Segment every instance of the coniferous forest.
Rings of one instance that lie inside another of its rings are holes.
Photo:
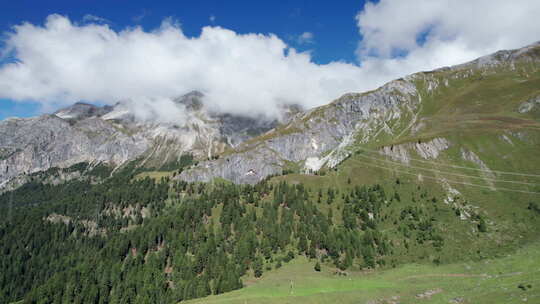
[[[346,194],[343,224],[336,224],[331,213],[325,215],[317,205],[330,205],[337,195],[332,188],[325,195],[326,201],[321,201],[322,193],[309,191],[301,185],[262,182],[254,186],[241,186],[227,183],[195,184],[163,178],[157,181],[150,178],[134,179],[135,171],[128,168],[101,183],[77,180],[54,186],[32,181],[17,190],[0,195],[3,220],[0,226],[0,248],[3,257],[0,270],[1,302],[6,303],[23,299],[25,303],[169,303],[226,292],[243,287],[241,277],[248,272],[259,278],[266,271],[280,267],[298,255],[333,263],[336,267],[345,270],[355,262],[364,267],[374,267],[378,263],[384,263],[384,255],[390,251],[390,243],[377,229],[377,212],[387,198],[380,186],[357,188]]]
[[[430,262],[441,263],[440,254],[445,246],[444,233],[436,218],[449,215],[459,221],[460,211],[438,203],[438,199],[419,187],[406,188],[398,178],[390,183],[392,187],[352,185],[350,180],[340,189],[332,187],[307,187],[300,183],[290,184],[283,180],[269,178],[255,185],[236,185],[228,182],[188,183],[170,176],[158,178],[145,177],[132,163],[111,175],[108,168],[100,166],[91,169],[83,164],[66,170],[85,169],[87,178],[80,178],[55,185],[43,182],[37,176],[18,189],[0,194],[0,207],[3,215],[0,225],[0,302],[47,303],[170,303],[222,293],[242,288],[244,277],[259,278],[266,272],[282,267],[300,255],[312,260],[314,271],[320,271],[322,264],[335,268],[337,274],[348,269],[370,269],[394,267],[403,262],[416,261],[414,248],[429,248],[434,255]],[[473,214],[473,227],[479,235],[487,231],[486,221],[479,214]],[[401,189],[415,189],[410,194]]]

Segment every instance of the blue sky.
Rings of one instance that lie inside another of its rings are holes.
[[[23,1],[5,1],[0,12],[0,29],[4,32],[12,26],[25,21],[35,24],[42,24],[47,16],[54,13],[68,16],[75,21],[83,19],[85,15],[93,15],[109,20],[112,27],[119,30],[129,26],[139,25],[148,30],[158,27],[164,18],[171,17],[179,21],[185,34],[192,36],[199,35],[202,27],[208,25],[218,25],[233,30],[238,33],[273,33],[295,46],[294,41],[287,38],[307,31],[315,34],[315,44],[304,46],[295,45],[302,49],[308,48],[314,50],[313,57],[316,62],[325,63],[334,60],[354,60],[354,52],[358,39],[358,30],[354,18],[364,5],[364,1],[342,0],[337,3],[330,1],[250,1],[244,0],[222,1],[156,1],[124,0],[102,1],[95,0],[69,1]],[[215,16],[215,22],[210,21],[211,16]]]
[[[12,116],[26,117],[49,112],[81,100],[99,104],[113,104],[119,100],[131,99],[136,109],[143,112],[155,107],[170,109],[171,98],[195,89],[202,91],[209,105],[236,114],[261,114],[273,112],[283,103],[294,103],[309,107],[325,104],[345,93],[371,90],[391,80],[411,73],[465,62],[501,49],[517,48],[539,40],[540,36],[534,29],[540,28],[540,0],[522,0],[520,6],[508,0],[435,0],[427,2],[423,0],[333,1],[159,1],[118,0],[114,1],[22,1],[4,1],[0,14],[1,50],[11,49],[11,57],[0,57],[0,119]],[[169,26],[162,25],[167,18],[173,21]],[[247,33],[263,34],[254,36]]]
[[[106,19],[111,27],[117,30],[138,25],[147,30],[158,28],[164,18],[171,17],[180,22],[183,32],[189,36],[198,36],[203,26],[216,25],[233,30],[238,33],[274,33],[292,46],[300,50],[311,50],[314,62],[325,63],[338,60],[355,61],[355,52],[359,36],[354,17],[363,6],[363,1],[353,1],[345,0],[339,1],[339,5],[330,1],[173,1],[140,1],[135,0],[93,1],[33,1],[24,0],[20,1],[5,1],[0,12],[0,30],[6,33],[12,26],[25,22],[41,25],[49,14],[65,15],[75,22],[83,20],[84,16],[91,15]],[[0,120],[10,116],[26,117],[36,115],[40,109],[39,105],[32,102],[16,103],[8,99],[0,99]],[[309,32],[314,34],[312,43],[298,44],[297,36],[305,32]]]

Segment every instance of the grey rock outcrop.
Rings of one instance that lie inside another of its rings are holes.
[[[256,183],[271,174],[280,173],[281,169],[276,166],[287,162],[300,162],[309,159],[307,169],[317,170],[323,165],[335,166],[350,154],[346,147],[357,138],[367,141],[377,137],[382,132],[393,132],[387,123],[392,120],[396,120],[407,112],[409,116],[418,109],[419,99],[415,86],[407,80],[395,80],[375,91],[362,94],[347,94],[328,105],[313,109],[297,116],[286,125],[276,129],[262,136],[257,140],[245,142],[238,147],[236,152],[227,158],[241,161],[226,162],[222,160],[202,162],[198,167],[183,172],[179,178],[190,181],[207,181],[214,177],[229,179],[237,183]]]
[[[105,121],[95,118],[88,118],[73,124],[54,115],[44,115],[39,117],[28,119],[10,119],[0,122],[0,145],[1,149],[0,164],[0,186],[4,185],[9,180],[21,174],[27,174],[46,170],[52,167],[68,167],[80,162],[103,162],[118,165],[135,158],[148,149],[150,142],[139,136],[130,136],[118,131]]]
[[[96,116],[100,116],[104,115],[113,110],[113,106],[105,106],[101,107],[86,103],[82,102],[78,102],[73,105],[55,112],[54,115],[60,118],[68,120],[70,119],[77,120],[91,117]]]
[[[113,166],[119,166],[127,162],[138,158],[142,160],[140,165],[158,167],[168,162],[177,160],[183,153],[190,153],[200,158],[210,158],[214,155],[262,133],[266,132],[280,123],[275,119],[241,117],[220,113],[211,113],[205,109],[201,93],[191,92],[175,100],[185,106],[187,119],[180,124],[165,123],[157,121],[142,121],[137,119],[124,104],[100,107],[84,103],[77,103],[52,114],[27,119],[11,118],[0,122],[0,190],[8,185],[10,181],[26,181],[18,177],[56,167],[65,168],[81,162],[96,163],[103,163]],[[273,168],[260,171],[266,174],[277,170]]]
[[[540,96],[538,96],[533,98],[532,98],[524,102],[519,105],[518,112],[524,114],[522,113],[527,113],[534,109],[535,107],[539,108],[540,106]]]
[[[384,137],[399,138],[404,135],[413,135],[427,124],[416,119],[421,110],[422,102],[418,84],[429,94],[441,86],[450,87],[450,79],[438,79],[434,74],[438,72],[453,71],[447,77],[462,78],[493,73],[499,68],[515,70],[518,63],[524,63],[536,69],[540,61],[539,51],[540,43],[535,43],[521,49],[502,51],[463,64],[427,72],[418,73],[390,82],[376,90],[361,94],[346,94],[330,104],[310,110],[302,114],[297,114],[289,123],[252,140],[247,141],[237,147],[231,157],[235,159],[247,158],[247,154],[254,160],[248,163],[236,162],[232,164],[219,161],[202,162],[199,166],[183,172],[178,178],[190,181],[207,181],[215,177],[226,178],[238,183],[253,183],[265,178],[265,174],[248,175],[249,172],[266,172],[264,168],[283,162],[304,163],[305,172],[316,171],[323,166],[334,167],[350,155],[354,145],[370,144],[375,145]],[[400,161],[409,163],[409,150],[413,149],[423,159],[436,159],[442,151],[449,148],[450,142],[443,138],[436,138],[428,142],[394,147],[393,151],[382,149],[381,153],[389,155]],[[276,154],[270,158],[254,152],[270,150]],[[280,170],[269,170],[270,174]]]
[[[395,161],[399,161],[406,164],[409,164],[411,159],[410,152],[413,151],[419,156],[425,160],[434,159],[438,158],[441,152],[449,148],[450,147],[450,143],[447,139],[438,137],[431,140],[424,142],[419,141],[417,142],[391,146],[383,146],[379,152],[382,155],[388,156]]]
[[[276,152],[263,146],[260,146],[252,150],[247,151],[244,153],[238,153],[226,156],[214,161],[206,161],[201,164],[195,169],[185,171],[181,174],[182,178],[191,181],[209,182],[216,177],[220,177],[236,183],[242,183],[255,184],[266,177],[271,175],[280,174],[285,163]]]
[[[463,159],[467,161],[471,162],[475,164],[480,168],[480,172],[481,174],[485,179],[488,186],[493,190],[495,190],[495,186],[494,185],[493,180],[496,176],[495,175],[492,171],[481,159],[477,154],[470,150],[463,148],[462,147],[460,151]]]

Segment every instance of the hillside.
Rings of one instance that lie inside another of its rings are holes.
[[[526,149],[523,153],[527,155],[538,147],[539,109],[538,101],[540,82],[540,44],[534,44],[521,49],[499,52],[458,66],[414,74],[391,82],[374,91],[363,93],[347,94],[330,104],[299,114],[288,124],[244,143],[220,159],[201,163],[198,167],[183,173],[181,178],[190,181],[208,181],[215,177],[221,177],[239,183],[253,183],[273,174],[279,174],[285,169],[296,168],[298,172],[312,172],[324,167],[332,169],[360,147],[369,148],[407,164],[409,157],[417,157],[427,161],[445,162],[447,155],[463,149],[463,154],[472,157],[457,157],[449,162],[467,163],[482,168],[477,159],[487,164],[487,169],[504,171],[539,172],[530,162],[519,163],[529,159],[516,155],[502,155],[504,150]],[[503,163],[491,163],[495,151],[499,152],[498,157],[511,157]],[[480,147],[487,139],[492,146]],[[472,140],[477,146],[466,146]],[[481,155],[481,149],[486,149],[487,155]],[[505,146],[500,150],[492,145]]]
[[[312,262],[305,259],[298,259],[293,263],[275,271],[243,289],[226,294],[185,302],[189,303],[326,303],[330,302],[351,303],[505,303],[538,301],[540,295],[537,290],[539,269],[536,260],[540,259],[538,244],[521,250],[511,257],[485,260],[481,262],[465,262],[438,266],[411,264],[393,269],[375,272],[365,271],[348,271],[346,276],[336,275],[333,268],[324,266],[320,272],[314,272]]]

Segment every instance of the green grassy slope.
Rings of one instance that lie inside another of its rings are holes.
[[[480,262],[463,262],[440,266],[412,264],[388,270],[369,272],[349,271],[346,276],[336,275],[334,268],[322,266],[322,272],[316,272],[313,268],[313,262],[304,258],[300,258],[252,283],[243,289],[217,296],[213,296],[186,302],[191,303],[328,303],[490,303],[515,303],[525,301],[532,303],[540,302],[540,266],[537,262],[540,258],[540,245],[536,244],[522,249],[510,256],[496,259],[484,260]]]

